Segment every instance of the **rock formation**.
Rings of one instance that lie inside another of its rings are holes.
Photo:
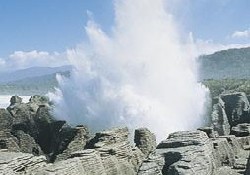
[[[135,130],[134,143],[135,141],[136,147],[137,147],[144,153],[147,158],[148,156],[148,155],[154,151],[155,151],[156,145],[156,138],[154,134],[150,132],[147,128],[140,128]]]
[[[231,175],[250,174],[250,126],[249,103],[244,93],[231,93],[223,94],[213,100],[213,110],[210,117],[211,125],[199,128],[196,130],[171,133],[167,138],[156,145],[155,135],[146,128],[140,128],[135,130],[134,143],[131,143],[128,128],[115,128],[99,132],[91,137],[86,126],[80,125],[73,127],[68,125],[66,121],[56,120],[51,113],[52,105],[46,97],[37,96],[33,96],[28,103],[22,103],[22,99],[16,95],[11,98],[10,105],[7,109],[0,109],[0,174],[15,174],[52,175],[56,174],[65,175],[71,174],[82,175],[173,175]]]

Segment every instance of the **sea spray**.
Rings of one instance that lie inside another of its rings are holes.
[[[74,68],[69,79],[58,76],[59,87],[55,94],[50,94],[56,105],[55,113],[59,118],[64,119],[73,124],[85,124],[93,131],[97,131],[116,126],[127,126],[131,128],[147,127],[156,134],[158,140],[166,138],[169,133],[175,131],[193,129],[203,124],[204,105],[206,101],[206,89],[197,83],[196,63],[194,49],[191,43],[187,43],[180,42],[181,38],[173,20],[172,14],[168,14],[164,6],[166,2],[162,0],[114,0],[115,16],[115,24],[112,28],[111,34],[107,35],[93,19],[90,19],[86,27],[86,32],[89,38],[89,41],[67,52],[68,57]]]

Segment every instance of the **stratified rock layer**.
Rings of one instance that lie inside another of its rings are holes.
[[[22,99],[17,96],[12,96],[10,105],[7,109],[0,109],[0,174],[55,175],[66,175],[70,174],[83,175],[176,175],[233,175],[250,174],[250,144],[249,103],[244,93],[221,94],[218,98],[213,100],[213,109],[211,117],[211,126],[202,127],[197,130],[191,131],[184,131],[172,133],[166,139],[162,141],[156,146],[155,135],[146,128],[140,128],[135,130],[134,140],[135,144],[130,141],[128,128],[115,128],[96,133],[91,139],[87,127],[81,125],[74,127],[69,126],[65,121],[57,120],[52,116],[50,112],[52,108],[51,104],[46,97],[37,96],[33,96],[28,103],[22,103]]]

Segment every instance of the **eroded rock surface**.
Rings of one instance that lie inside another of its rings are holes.
[[[146,128],[135,129],[134,144],[129,137],[129,132],[128,128],[115,128],[103,131],[97,133],[91,138],[86,126],[82,125],[74,127],[69,126],[65,121],[57,120],[52,116],[50,112],[52,108],[51,104],[46,97],[36,96],[32,97],[28,103],[22,103],[22,99],[17,96],[12,97],[10,106],[6,109],[0,109],[0,174],[56,175],[80,174],[93,175],[204,175],[246,175],[250,174],[250,144],[249,103],[244,93],[233,93],[229,94],[223,94],[214,101],[212,114],[210,119],[211,125],[192,131],[184,131],[172,133],[165,139],[156,146],[155,135]]]
[[[147,128],[138,128],[140,129],[136,129],[135,132],[134,141],[137,147],[144,153],[146,157],[156,149],[156,138],[154,134],[150,132]]]

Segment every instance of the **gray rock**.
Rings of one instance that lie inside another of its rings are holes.
[[[226,166],[222,167],[221,167],[215,170],[214,175],[243,175],[239,173],[230,167]]]
[[[30,175],[32,174],[36,174],[35,171],[40,168],[46,166],[46,160],[44,156],[33,156],[32,154],[18,153],[10,152],[6,152],[0,151],[0,173],[3,175],[21,175],[26,174]]]
[[[165,161],[163,156],[162,155],[153,153],[154,154],[150,154],[148,158],[142,162],[142,163],[139,169],[137,174],[140,175],[162,175],[162,170],[165,164]],[[174,161],[176,160],[171,159]]]
[[[242,149],[250,147],[250,136],[245,136],[247,137],[236,137],[236,138]]]
[[[78,152],[72,153],[70,158],[66,160],[60,161],[57,162],[53,164],[49,164],[49,165],[43,168],[38,169],[36,172],[37,174],[50,175],[58,174],[59,175],[67,175],[71,174],[78,175],[108,175],[104,167],[100,156],[98,152],[92,149],[93,150],[83,150]]]
[[[128,139],[129,131],[128,133],[128,128],[115,128],[113,129],[97,133],[96,134],[94,138],[88,143],[87,148],[91,148],[96,150],[100,153],[105,169],[107,170],[107,174],[113,175],[118,174],[122,172],[125,174],[135,174],[139,166],[136,162],[140,163],[140,161],[138,161],[138,156],[142,155],[143,154],[138,154],[139,149],[135,152],[130,144],[129,140]]]
[[[0,150],[4,150],[2,149],[12,152],[19,152],[20,150],[20,149],[17,143],[18,141],[16,137],[15,137],[9,132],[2,130],[4,131],[0,131]]]
[[[215,164],[218,169],[218,167],[227,166],[233,166],[235,161],[235,157],[236,155],[232,148],[228,142],[226,138],[217,138],[212,140],[213,146],[213,159]]]
[[[228,119],[230,125],[232,126],[236,126],[237,124],[244,123],[249,123],[250,121],[249,111],[250,107],[249,102],[245,93],[243,92],[238,92],[234,93],[224,94],[220,95],[221,99],[225,102],[225,109]]]
[[[14,133],[12,133],[17,139],[17,141],[16,141],[18,145],[21,152],[26,153],[30,153],[34,155],[42,155],[43,153],[40,147],[30,135],[23,132],[24,131],[19,130]]]
[[[12,96],[10,100],[10,105],[13,106],[11,105],[21,104],[22,102],[22,98],[18,96]]]
[[[0,109],[0,122],[1,120],[0,125],[0,130],[6,130],[10,131],[12,126],[13,121],[12,117],[9,112],[5,109]]]
[[[205,132],[209,138],[213,138],[218,137],[218,132],[216,131],[214,131],[213,127],[200,127],[202,128],[198,128],[197,130]]]
[[[63,148],[64,150],[61,154],[57,155],[56,160],[56,161],[63,160],[64,160],[70,157],[71,153],[78,151],[80,151],[84,149],[86,145],[86,143],[89,138],[89,133],[86,127],[82,126],[77,126],[77,127],[73,129],[75,130],[74,137],[71,139],[66,148]]]
[[[151,154],[147,160],[143,162],[139,170],[138,174],[147,174],[145,175],[154,174],[162,174],[172,175],[183,174],[198,174],[196,175],[205,174],[212,174],[213,170],[215,166],[213,162],[213,146],[205,132],[199,131],[189,131],[185,132],[178,132],[170,134],[168,138],[160,143],[157,147],[155,154]]]
[[[168,148],[173,148],[184,147],[192,145],[202,145],[208,141],[208,137],[205,132],[199,131],[185,131],[181,132],[177,132],[170,134],[168,138],[160,143],[158,144],[157,149]]]
[[[187,132],[177,132],[169,135],[168,139],[164,141],[157,146],[157,153],[164,156],[165,164],[162,170],[163,174],[198,174],[196,175],[205,174],[212,174],[214,168],[213,157],[212,152],[213,148],[211,143],[205,132],[199,131],[191,131]]]
[[[149,154],[155,151],[156,147],[156,138],[154,134],[150,132],[147,128],[138,128],[140,129],[136,129],[135,132],[134,141],[137,147],[144,153],[147,158]]]
[[[215,131],[220,135],[229,135],[230,133],[230,129],[231,127],[228,121],[228,118],[225,111],[225,105],[224,100],[223,102],[221,98],[218,98],[218,103],[213,105],[213,109],[211,117],[211,124],[214,130]]]
[[[234,127],[232,127],[231,132],[232,134],[238,137],[240,137],[249,136],[250,134],[250,124],[246,123],[242,123],[244,124],[239,124]]]

